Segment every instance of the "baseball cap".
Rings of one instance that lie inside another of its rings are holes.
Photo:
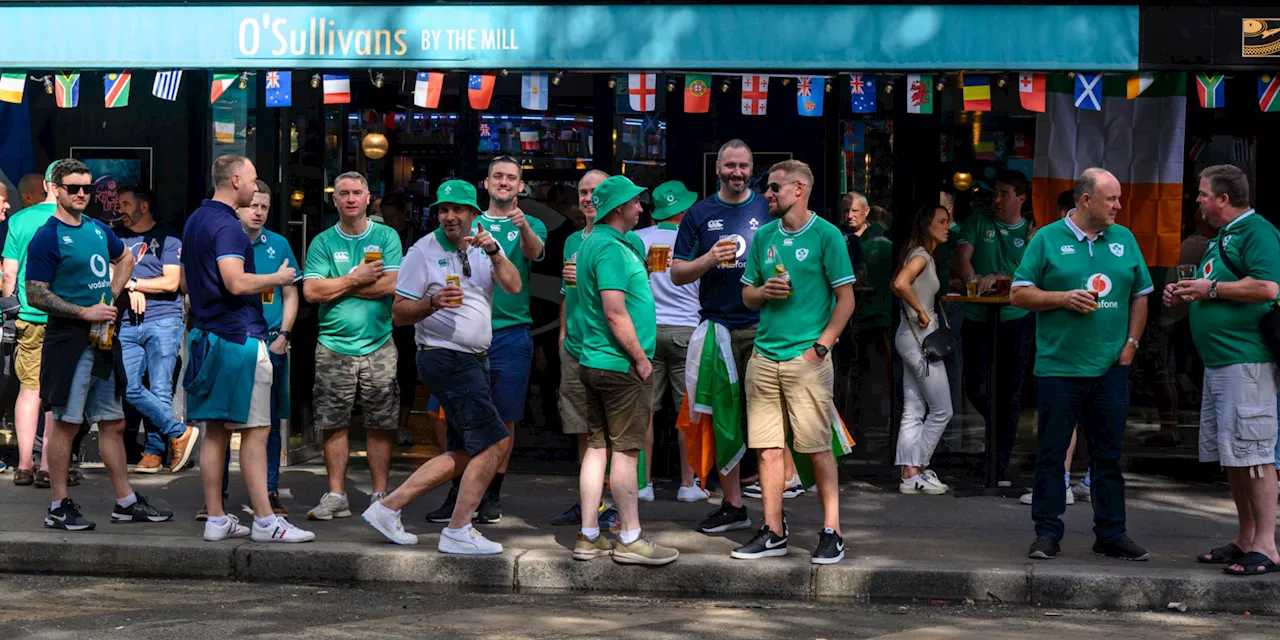
[[[645,189],[636,185],[628,178],[624,176],[618,175],[607,178],[598,185],[592,194],[592,203],[596,210],[596,215],[592,224],[598,223],[616,208],[628,202],[643,193]]]
[[[670,218],[689,209],[697,200],[697,195],[687,189],[683,183],[674,180],[661,184],[653,190],[653,198],[655,206],[652,216],[655,221],[662,221]]]

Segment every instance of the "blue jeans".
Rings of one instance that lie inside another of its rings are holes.
[[[278,493],[282,444],[280,429],[282,417],[289,412],[288,391],[288,363],[287,354],[278,354],[268,351],[273,367],[273,379],[271,399],[271,426],[267,443],[267,483],[268,493]],[[224,502],[227,498],[229,482],[230,443],[228,444],[225,455],[222,488]]]
[[[971,401],[995,431],[997,438],[997,470],[1000,477],[1006,477],[1016,439],[1022,408],[1021,395],[1024,377],[1027,372],[1035,335],[1034,313],[1021,318],[999,323],[999,351],[993,353],[991,323],[967,321],[962,328],[964,377]],[[995,359],[997,391],[993,416],[989,414],[988,371]]]
[[[1035,471],[1032,511],[1037,536],[1046,535],[1056,539],[1063,538],[1064,526],[1061,517],[1065,510],[1066,487],[1062,479],[1066,453],[1073,432],[1078,424],[1090,454],[1091,489],[1096,538],[1101,541],[1111,540],[1125,533],[1125,511],[1124,482],[1120,461],[1129,400],[1128,380],[1130,367],[1116,364],[1102,376],[1095,378],[1038,378],[1039,440]]]
[[[120,327],[119,334],[123,359],[127,374],[126,401],[143,416],[153,428],[147,430],[144,453],[158,455],[164,454],[166,441],[183,436],[186,426],[173,416],[173,373],[180,350],[183,332],[182,318],[167,318],[134,326],[126,323]],[[143,387],[142,380],[144,373],[149,374],[149,387]]]

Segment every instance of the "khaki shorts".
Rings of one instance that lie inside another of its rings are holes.
[[[677,411],[684,399],[686,385],[685,376],[686,363],[690,338],[693,332],[693,327],[657,325],[655,356],[652,360],[653,371],[652,375],[654,395],[652,408],[656,411],[662,407],[662,400],[667,390],[670,390],[674,406]]]
[[[624,373],[582,366],[581,379],[587,391],[588,401],[585,405],[588,426],[588,448],[610,447],[619,452],[643,450],[646,439],[652,406],[652,376],[647,380],[642,380],[633,365]]]
[[[250,407],[246,423],[222,423],[223,427],[230,430],[236,430],[271,426],[271,407],[272,389],[274,378],[274,369],[265,341],[257,339],[258,345],[253,388],[250,401]]]
[[[316,374],[314,388],[314,426],[321,431],[348,428],[353,407],[358,396],[362,404],[365,430],[393,430],[398,427],[399,411],[399,384],[397,378],[398,354],[393,340],[388,339],[376,350],[364,356],[350,356],[339,354],[322,345],[316,345]]]
[[[1274,464],[1277,435],[1277,413],[1275,365],[1269,363],[1247,363],[1205,368],[1200,425],[1199,458],[1200,462],[1217,462],[1223,467],[1241,468]]]
[[[589,432],[588,423],[586,416],[586,405],[589,400],[586,388],[581,380],[581,364],[561,346],[559,350],[561,367],[561,377],[558,404],[564,433],[568,435],[585,434]]]
[[[41,362],[45,330],[45,324],[30,323],[20,319],[15,322],[17,338],[17,347],[15,359],[15,370],[20,383],[20,390],[38,391],[40,387]]]
[[[747,402],[748,446],[753,449],[782,448],[786,447],[786,429],[790,429],[793,438],[792,450],[797,453],[818,453],[831,449],[830,411],[834,376],[831,358],[825,358],[819,363],[808,362],[801,356],[788,361],[776,362],[756,353],[749,360],[744,388]]]

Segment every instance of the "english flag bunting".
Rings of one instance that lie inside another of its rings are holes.
[[[176,101],[181,84],[182,70],[173,70],[157,72],[153,84],[153,96],[166,101]]]
[[[962,78],[964,110],[969,111],[991,111],[991,96],[989,75],[983,74],[977,74],[963,73]]]
[[[1141,74],[1136,74],[1130,77],[1127,82],[1127,98],[1131,100],[1136,98],[1149,88],[1154,81],[1154,73],[1143,73]]]
[[[129,98],[131,74],[126,70],[119,73],[108,73],[104,75],[104,103],[106,108],[118,108],[128,106]]]
[[[215,103],[225,92],[237,78],[237,74],[222,74],[214,73],[211,86],[210,104]],[[325,76],[326,82],[330,76]]]
[[[491,102],[496,76],[489,74],[470,74],[468,84],[468,94],[470,106],[474,109],[481,110],[485,110],[489,108]]]
[[[1201,108],[1221,108],[1225,106],[1225,76],[1220,74],[1214,75],[1196,74],[1197,90]]]
[[[55,101],[58,108],[74,108],[78,106],[78,102],[80,82],[80,73],[63,74],[59,73],[54,75],[55,89]]]
[[[420,108],[434,109],[438,108],[444,77],[444,73],[434,72],[417,72],[416,77],[414,96],[414,105]]]
[[[323,76],[323,104],[349,104],[351,101],[350,86],[350,80],[348,75],[329,75],[327,74]]]
[[[907,112],[915,114],[931,114],[933,110],[933,76],[929,74],[908,74],[907,79]]]
[[[26,80],[26,72],[20,73],[8,73],[0,74],[0,101],[15,104],[20,104],[22,103]]]
[[[656,107],[656,74],[631,73],[628,78],[628,91],[630,108],[639,112],[653,111]]]
[[[525,74],[522,78],[522,105],[523,109],[543,111],[548,109],[548,74]]]
[[[1031,73],[1019,73],[1019,92],[1020,102],[1023,108],[1029,111],[1043,113],[1045,108],[1046,77],[1044,73]]]
[[[874,75],[857,73],[850,75],[851,109],[853,113],[875,113],[877,108],[876,101],[876,83]]]
[[[823,115],[823,110],[825,79],[808,76],[799,76],[797,80],[797,106],[799,115],[817,117]]]
[[[699,74],[686,74],[685,78],[686,82],[684,100],[684,109],[686,113],[707,113],[709,109],[711,76]]]
[[[1262,112],[1275,112],[1280,111],[1280,100],[1277,100],[1277,93],[1280,92],[1280,75],[1273,73],[1269,74],[1261,74],[1258,81],[1259,99],[1259,105]]]
[[[769,75],[743,75],[742,80],[742,115],[766,115],[769,80]]]
[[[1077,73],[1075,78],[1074,99],[1074,105],[1080,109],[1100,111],[1102,100],[1102,74]]]

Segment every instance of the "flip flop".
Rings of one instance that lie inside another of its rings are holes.
[[[1226,545],[1214,549],[1205,555],[1200,555],[1196,557],[1197,562],[1209,564],[1230,564],[1242,558],[1247,554],[1233,542]]]
[[[1266,575],[1275,572],[1277,565],[1264,554],[1257,552],[1250,552],[1243,558],[1236,562],[1244,568],[1243,570],[1233,570],[1229,567],[1226,567],[1222,570],[1229,575],[1246,576]]]

